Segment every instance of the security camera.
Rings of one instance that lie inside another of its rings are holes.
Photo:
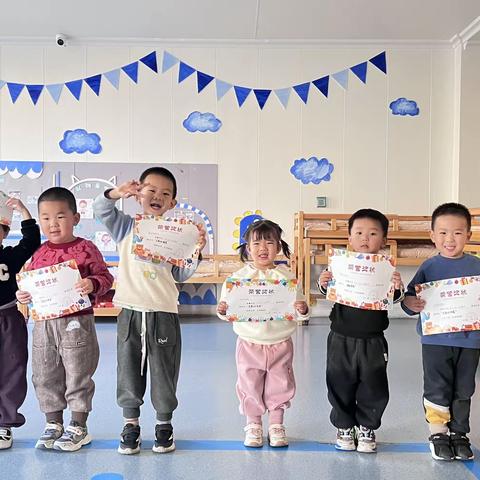
[[[67,36],[63,34],[57,34],[56,37],[56,45],[62,47],[66,46],[67,42]]]

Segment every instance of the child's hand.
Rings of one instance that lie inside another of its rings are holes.
[[[226,315],[227,309],[228,307],[226,302],[225,301],[221,301],[217,306],[217,313],[220,315]]]
[[[30,293],[25,291],[17,290],[16,293],[16,297],[18,302],[22,304],[27,304],[31,302],[32,298],[32,297]]]
[[[391,282],[393,283],[395,290],[399,290],[403,288],[403,284],[402,282],[400,273],[398,271],[394,271],[394,272],[392,275]]]
[[[30,213],[23,203],[22,203],[20,199],[11,197],[6,201],[5,205],[19,212],[22,216],[23,220],[27,220],[32,218]]]
[[[408,309],[412,311],[417,313],[421,312],[424,308],[426,303],[425,300],[418,298],[419,297],[409,295],[404,298],[403,303]]]
[[[75,284],[75,287],[79,293],[83,295],[87,295],[93,292],[94,288],[94,286],[92,280],[88,278],[86,278],[81,280]]]
[[[305,315],[308,311],[308,306],[306,302],[304,301],[297,301],[294,303],[294,307],[297,312],[302,315]]]
[[[123,183],[119,185],[113,189],[109,191],[108,196],[112,199],[129,198],[133,196],[138,198],[140,191],[144,187],[139,182],[135,180],[131,180]]]
[[[197,245],[199,249],[200,253],[202,251],[206,244],[206,232],[202,224],[198,226],[199,232],[199,239],[197,243]]]
[[[328,270],[324,270],[321,274],[319,279],[319,283],[322,288],[326,289],[328,285],[328,283],[333,277],[332,272],[331,272]]]

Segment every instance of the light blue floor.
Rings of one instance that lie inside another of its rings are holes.
[[[431,459],[426,441],[428,435],[421,404],[421,371],[420,348],[412,320],[393,320],[387,334],[390,347],[389,372],[391,399],[384,416],[382,428],[377,432],[378,453],[373,455],[334,451],[332,444],[335,432],[328,419],[329,411],[324,380],[326,338],[328,331],[328,320],[314,318],[308,327],[300,327],[294,340],[297,394],[284,419],[291,444],[287,449],[270,449],[249,450],[242,446],[244,421],[239,414],[235,390],[235,372],[234,351],[236,338],[230,325],[210,318],[188,317],[182,323],[183,355],[179,384],[179,406],[174,418],[177,452],[164,455],[154,454],[151,450],[154,428],[154,415],[148,394],[141,418],[144,445],[141,454],[127,457],[115,453],[122,424],[121,412],[115,401],[115,324],[97,324],[101,353],[100,364],[95,377],[97,388],[94,400],[94,410],[89,420],[89,429],[94,439],[92,445],[74,453],[36,451],[33,446],[44,425],[31,385],[22,411],[27,417],[26,425],[14,431],[14,447],[9,451],[0,451],[1,476],[6,479],[69,479],[124,480],[160,478],[165,479],[233,479],[259,478],[263,480],[320,478],[325,479],[355,478],[373,480],[414,478],[427,479],[480,479],[480,452],[476,451],[479,461],[465,463],[457,462],[446,464]],[[480,411],[477,394],[472,403],[472,443],[480,447]]]

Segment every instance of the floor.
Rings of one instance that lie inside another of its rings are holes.
[[[377,433],[378,453],[373,455],[335,451],[332,445],[335,431],[329,422],[329,410],[324,379],[326,338],[329,328],[327,318],[313,318],[309,326],[299,328],[294,338],[297,394],[285,419],[290,442],[289,448],[248,450],[243,445],[243,418],[239,415],[235,391],[235,372],[234,351],[236,338],[230,325],[210,317],[186,317],[182,322],[183,354],[178,393],[180,404],[174,418],[177,451],[166,455],[154,454],[151,450],[154,427],[154,414],[148,396],[142,411],[142,451],[138,456],[122,456],[115,452],[122,423],[121,412],[115,401],[115,323],[101,323],[97,325],[101,351],[100,364],[95,377],[97,388],[94,400],[94,409],[89,420],[89,429],[94,439],[91,445],[75,453],[34,450],[33,446],[44,425],[31,384],[23,410],[28,422],[23,427],[14,431],[14,447],[8,451],[0,451],[0,462],[3,479],[69,479],[122,480],[159,478],[174,479],[216,479],[257,478],[268,479],[351,478],[373,480],[414,478],[429,479],[480,479],[480,451],[476,451],[478,461],[442,463],[431,459],[426,441],[428,435],[421,404],[421,371],[420,348],[413,321],[404,319],[392,320],[387,336],[390,344],[389,372],[391,399],[384,416],[383,425]],[[473,444],[480,447],[480,407],[477,395],[473,400],[471,424],[474,430],[470,436]]]

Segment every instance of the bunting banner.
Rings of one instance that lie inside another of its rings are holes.
[[[198,95],[208,88],[210,84],[214,85],[217,102],[233,91],[237,103],[240,109],[251,95],[261,111],[271,98],[276,98],[286,110],[293,90],[303,104],[308,104],[312,85],[327,99],[331,85],[331,77],[344,90],[348,90],[350,73],[361,82],[366,85],[369,63],[386,75],[387,71],[386,51],[382,52],[362,62],[337,72],[302,83],[282,88],[271,89],[242,86],[222,80],[208,73],[200,71],[168,52],[164,50],[161,65],[161,74],[165,73],[178,65],[177,83],[180,84],[190,77],[194,76]],[[118,90],[122,72],[134,85],[139,83],[139,64],[143,65],[158,75],[157,51],[153,51],[138,60],[109,71],[84,78],[72,80],[56,84],[28,84],[3,80],[0,79],[0,90],[6,85],[12,104],[16,102],[24,90],[28,93],[33,105],[37,104],[43,92],[48,92],[55,103],[59,102],[63,91],[67,90],[76,100],[80,101],[84,84],[97,96],[101,96],[105,78],[112,87]]]

